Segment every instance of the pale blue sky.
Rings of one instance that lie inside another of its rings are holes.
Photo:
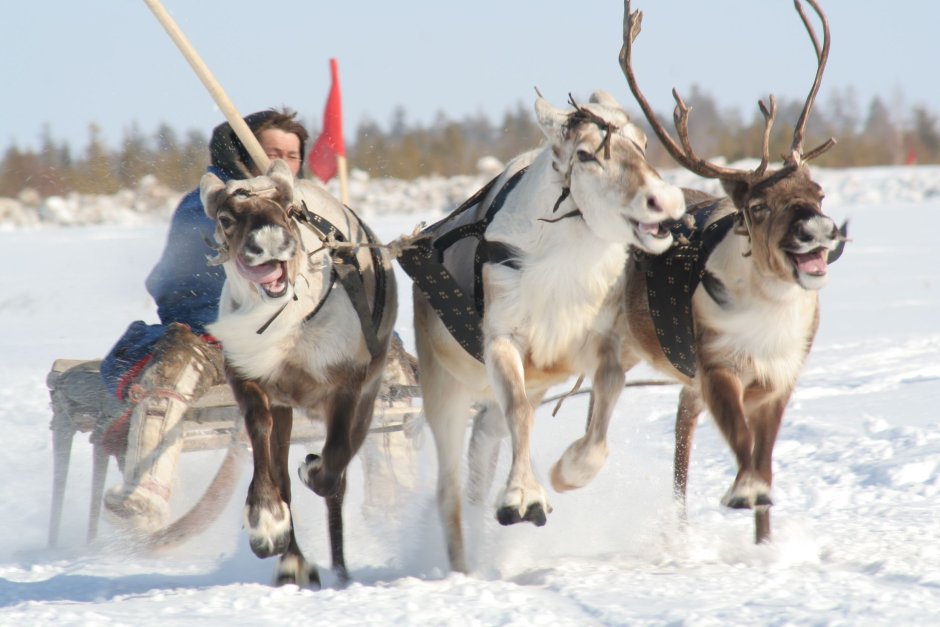
[[[329,85],[328,58],[339,59],[347,137],[365,116],[386,127],[396,106],[404,107],[410,120],[429,124],[440,110],[454,120],[481,111],[494,121],[519,102],[531,107],[536,85],[553,104],[564,105],[569,91],[582,100],[598,87],[610,91],[632,110],[636,109],[617,62],[622,33],[622,0],[480,0],[460,3],[443,0],[356,1],[220,0],[164,0],[164,4],[242,114],[283,104],[298,110],[304,120],[319,120]],[[15,142],[21,147],[37,147],[43,124],[49,125],[53,138],[68,140],[75,151],[87,145],[89,123],[97,121],[112,146],[135,121],[149,137],[163,120],[182,133],[193,128],[207,132],[223,118],[210,97],[142,0],[2,0],[0,12],[0,113],[0,150]],[[634,0],[633,7],[645,11],[643,33],[635,46],[635,69],[642,87],[657,111],[670,112],[672,86],[687,95],[694,83],[702,87],[725,108],[736,108],[750,116],[758,99],[772,92],[781,97],[804,99],[816,67],[810,44],[790,0]],[[855,88],[862,106],[878,94],[889,104],[900,101],[906,110],[919,103],[940,114],[940,34],[940,3],[917,0],[821,0],[832,27],[832,53],[818,102],[823,105],[835,89]]]

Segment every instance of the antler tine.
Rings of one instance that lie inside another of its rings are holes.
[[[804,11],[800,0],[794,0],[794,5],[812,41],[817,58],[817,70],[813,84],[795,128],[791,150],[791,154],[786,160],[797,165],[821,154],[830,148],[836,141],[832,138],[806,155],[803,155],[803,143],[806,124],[820,86],[822,77],[828,58],[830,43],[830,34],[828,21],[825,15],[815,0],[806,0],[814,10],[821,20],[823,31],[823,42],[821,48],[814,29]]]
[[[754,172],[757,175],[763,175],[769,163],[770,153],[769,145],[771,132],[777,111],[776,100],[772,93],[769,97],[770,109],[767,108],[762,100],[757,101],[759,108],[765,120],[764,130],[762,140],[762,156],[760,164]]]
[[[720,167],[696,156],[691,146],[688,133],[688,119],[691,108],[685,105],[677,91],[673,89],[673,96],[677,103],[674,112],[674,121],[682,143],[681,148],[662,125],[639,88],[632,67],[632,43],[641,31],[642,11],[631,12],[631,0],[624,0],[624,11],[623,46],[620,52],[619,62],[630,89],[655,133],[669,154],[681,165],[692,172],[706,178],[729,180],[745,180],[753,177],[751,172],[729,168]]]

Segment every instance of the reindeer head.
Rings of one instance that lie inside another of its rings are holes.
[[[821,204],[824,196],[821,186],[812,180],[806,163],[829,149],[836,141],[831,138],[808,153],[803,153],[803,138],[806,124],[818,91],[828,56],[830,42],[828,21],[815,0],[807,0],[822,21],[824,37],[821,46],[799,0],[793,2],[813,44],[817,58],[817,70],[813,84],[795,128],[790,153],[784,157],[781,169],[768,171],[770,134],[776,114],[776,101],[771,94],[768,107],[762,100],[758,104],[765,121],[761,161],[755,170],[749,171],[718,166],[698,157],[691,146],[688,129],[690,109],[674,88],[673,95],[676,102],[674,121],[681,145],[676,143],[660,122],[638,87],[632,68],[632,43],[640,32],[642,12],[630,12],[630,0],[625,0],[624,28],[620,64],[631,90],[655,132],[671,156],[685,168],[701,176],[720,180],[738,212],[738,227],[734,233],[750,238],[750,253],[760,274],[795,282],[806,289],[818,289],[826,285],[828,261],[837,257],[845,240],[844,234],[829,217],[823,214]]]
[[[643,132],[631,123],[627,114],[609,94],[596,91],[588,104],[581,105],[571,102],[573,109],[557,110],[539,96],[536,102],[536,111],[540,126],[552,145],[553,166],[563,179],[563,192],[558,204],[569,194],[588,227],[600,238],[634,245],[650,253],[657,254],[667,250],[673,241],[667,224],[677,219],[686,211],[681,190],[664,182],[659,175],[646,161],[645,152],[647,140]]]
[[[282,160],[274,160],[266,175],[244,180],[231,180],[224,183],[211,172],[203,176],[200,183],[200,195],[207,215],[215,221],[219,255],[209,262],[215,264],[225,263],[228,280],[247,282],[262,300],[280,302],[293,296],[293,286],[299,267],[300,242],[296,223],[289,217],[294,200],[293,177],[288,166]]]

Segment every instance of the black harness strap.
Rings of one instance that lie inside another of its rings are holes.
[[[717,277],[706,271],[705,266],[709,255],[732,227],[737,213],[732,213],[705,227],[706,223],[719,204],[719,200],[710,200],[690,208],[689,213],[694,219],[694,227],[680,220],[671,227],[676,243],[662,255],[650,255],[637,251],[633,253],[646,277],[649,307],[659,341],[664,353],[676,369],[691,378],[696,372],[696,353],[692,312],[692,296],[701,281],[713,299],[720,305],[726,305],[728,297],[724,286]]]
[[[488,242],[485,238],[485,231],[513,189],[528,169],[523,168],[511,176],[497,193],[482,219],[474,223],[459,226],[434,238],[434,230],[481,201],[488,193],[499,177],[491,181],[446,218],[422,231],[428,236],[417,240],[413,246],[404,250],[398,259],[399,263],[428,301],[450,333],[466,351],[479,361],[483,360],[482,332],[483,302],[482,265],[487,262],[501,263],[518,269],[516,261],[521,255],[518,249],[496,242]],[[474,237],[479,240],[474,259],[474,298],[469,297],[443,264],[444,250],[467,237]]]
[[[375,278],[374,308],[370,311],[366,296],[362,270],[355,250],[335,250],[330,252],[333,262],[330,284],[323,298],[309,315],[305,317],[305,321],[312,319],[320,310],[334,287],[337,280],[344,288],[359,318],[363,334],[371,355],[375,357],[381,353],[381,344],[378,338],[378,331],[384,312],[385,294],[387,286],[386,270],[383,265],[381,255],[375,245],[377,241],[376,237],[355,212],[346,207],[353,215],[365,233],[368,243],[373,245],[370,249]],[[298,220],[305,222],[327,238],[331,237],[338,242],[348,241],[341,231],[324,217],[312,211],[302,201],[300,210],[296,215]]]

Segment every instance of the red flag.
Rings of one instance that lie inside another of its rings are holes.
[[[342,113],[338,66],[335,58],[330,58],[330,64],[332,83],[324,113],[322,132],[314,144],[308,156],[308,168],[311,172],[325,183],[337,174],[337,156],[345,156],[345,150],[342,131]]]

